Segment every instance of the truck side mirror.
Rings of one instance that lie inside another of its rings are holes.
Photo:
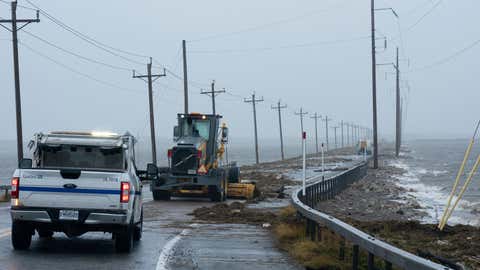
[[[173,135],[175,141],[180,135],[179,128],[178,126],[175,126],[173,130]]]
[[[150,179],[155,179],[158,175],[158,168],[155,164],[151,163],[150,163],[148,164],[147,165],[147,172],[146,170],[147,178]]]
[[[19,168],[22,169],[31,169],[32,167],[33,162],[32,159],[28,159],[24,158],[25,159],[21,159],[21,161],[19,163]]]
[[[221,139],[222,143],[227,143],[228,141],[228,128],[226,127],[222,127],[221,132]]]

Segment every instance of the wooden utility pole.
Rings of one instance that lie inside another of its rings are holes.
[[[329,118],[328,118],[327,114],[322,121],[325,121],[325,125],[326,137],[326,149],[328,152],[329,148],[329,137],[328,128],[329,130],[328,123],[329,121],[333,119]]]
[[[317,155],[319,152],[318,135],[318,123],[317,125],[318,119],[321,119],[321,116],[316,113],[314,113],[314,115],[310,117],[315,120],[315,134],[316,150]]]
[[[212,101],[212,111],[213,115],[216,115],[216,111],[215,98],[216,95],[221,93],[225,93],[225,89],[219,90],[215,90],[215,80],[213,80],[211,84],[211,89],[212,90],[208,91],[201,90],[201,94],[205,94],[210,96]]]
[[[300,116],[301,132],[303,138],[304,127],[303,122],[303,117],[309,113],[307,112],[303,112],[303,108],[300,108],[300,110],[297,114],[297,112],[295,112],[295,115],[299,115]]]
[[[371,46],[372,68],[372,94],[373,116],[373,168],[376,169],[378,168],[378,148],[377,125],[377,105],[376,82],[376,64],[375,31],[375,0],[371,0]]]
[[[334,131],[334,141],[335,149],[339,148],[338,147],[337,142],[337,130],[339,127],[340,126],[335,126],[333,127],[332,127]]]
[[[265,101],[264,100],[263,97],[260,99],[256,99],[255,94],[256,93],[253,93],[250,99],[244,99],[244,102],[248,103],[252,103],[253,108],[254,124],[255,146],[256,164],[259,164],[259,158],[258,139],[257,128],[256,109],[256,103]]]
[[[399,58],[399,49],[397,46],[396,51],[396,155],[398,158],[399,154],[401,145],[400,136],[401,138],[400,132],[401,134],[401,118],[400,113],[401,115],[400,102],[400,83],[399,85],[400,79]]]
[[[186,44],[186,41],[184,40],[182,41],[183,55],[183,70],[184,90],[184,113],[187,114],[189,113],[188,104],[188,83],[187,64]]]
[[[341,147],[344,148],[344,123],[342,119],[340,126],[341,128]]]
[[[23,139],[22,120],[21,99],[19,65],[18,42],[17,34],[18,30],[22,29],[27,25],[34,22],[36,23],[40,22],[39,17],[39,12],[37,9],[36,15],[36,19],[17,19],[16,13],[17,5],[17,1],[11,1],[11,20],[0,20],[0,24],[11,24],[11,29],[5,26],[3,27],[7,29],[12,32],[13,57],[14,67],[15,93],[16,117],[17,143],[17,160],[19,164],[23,157]],[[19,28],[17,23],[24,23]]]
[[[283,138],[282,121],[281,114],[281,110],[287,108],[287,105],[281,105],[281,101],[279,100],[276,106],[272,106],[271,108],[275,110],[278,110],[279,128],[280,134],[280,141],[281,155],[281,159],[284,160],[284,149]]]
[[[148,90],[149,102],[150,124],[150,131],[152,151],[152,163],[157,165],[156,143],[155,128],[154,116],[153,97],[153,82],[157,80],[159,77],[166,77],[165,68],[163,74],[152,74],[152,59],[150,56],[150,61],[147,65],[147,75],[136,75],[135,69],[133,72],[133,78],[137,78],[141,79],[145,81],[145,78],[147,78]]]

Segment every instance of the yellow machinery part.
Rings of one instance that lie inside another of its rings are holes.
[[[251,199],[254,197],[255,189],[256,188],[255,184],[249,183],[229,183],[228,186],[227,192],[227,196],[230,198],[234,198]]]

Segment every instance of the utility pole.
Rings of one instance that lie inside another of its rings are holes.
[[[372,65],[372,93],[373,115],[373,164],[373,168],[376,169],[378,168],[378,158],[377,123],[377,107],[376,84],[376,64],[375,31],[375,0],[371,0],[371,43]]]
[[[320,153],[319,152],[318,137],[318,125],[317,123],[319,118],[321,121],[321,116],[316,113],[310,117],[315,120],[315,133],[316,149],[316,154]]]
[[[401,120],[400,116],[401,112],[400,105],[400,86],[399,84],[400,80],[399,59],[399,49],[397,46],[396,51],[396,157],[400,156],[399,155],[401,144],[400,138],[401,128]]]
[[[27,25],[34,22],[36,23],[40,22],[39,17],[39,12],[37,9],[36,15],[36,19],[17,19],[16,13],[17,5],[17,1],[11,1],[11,20],[0,20],[0,24],[11,24],[11,30],[5,26],[1,25],[12,33],[13,56],[14,68],[15,92],[16,116],[17,142],[17,160],[19,164],[23,157],[23,137],[22,122],[21,99],[19,65],[18,42],[17,34],[18,30],[22,29]],[[19,28],[17,25],[17,23],[24,23]]]
[[[326,140],[326,149],[328,152],[329,148],[329,139],[328,128],[329,130],[328,125],[328,121],[333,119],[329,118],[328,118],[327,114],[323,120],[325,121]]]
[[[349,124],[350,123],[346,122],[344,124],[346,127],[346,145],[349,146],[350,146],[350,139],[349,128]]]
[[[135,70],[133,70],[133,78],[137,78],[141,79],[145,81],[145,78],[147,78],[148,90],[149,104],[150,122],[150,126],[152,153],[152,163],[157,165],[156,143],[155,128],[154,116],[153,97],[153,82],[162,77],[166,77],[165,69],[163,70],[163,74],[152,74],[152,59],[150,56],[150,61],[147,65],[147,75],[136,75]]]
[[[335,149],[339,148],[338,147],[337,142],[337,130],[339,127],[340,126],[335,126],[331,128],[335,129],[334,130],[334,141]]]
[[[342,119],[341,123],[340,128],[341,126],[341,147],[344,148],[344,123]]]
[[[350,124],[351,130],[352,142],[352,146],[355,146],[355,137],[354,126],[356,126],[352,123]]]
[[[371,0],[371,46],[372,68],[372,94],[373,116],[373,168],[376,169],[378,168],[378,139],[377,116],[377,105],[376,82],[376,50],[375,39],[376,41],[375,34],[375,11],[390,10],[394,15],[394,16],[398,18],[398,15],[393,8],[385,8],[375,9],[375,0]]]
[[[259,164],[259,154],[258,143],[257,128],[256,109],[256,103],[265,101],[264,100],[263,97],[260,99],[256,99],[255,94],[254,92],[251,97],[251,99],[244,99],[244,102],[248,103],[252,103],[253,107],[254,124],[255,140],[255,148],[256,160],[256,164]],[[212,87],[212,92],[214,92],[213,89]],[[212,96],[214,95],[213,93]]]
[[[213,80],[211,84],[211,89],[212,90],[208,91],[201,90],[201,94],[203,94],[210,95],[212,100],[212,112],[215,117],[216,113],[215,98],[216,95],[221,93],[225,93],[225,89],[219,90],[215,90],[215,80]]]
[[[300,117],[301,129],[302,135],[303,137],[304,128],[303,123],[303,119],[304,115],[306,115],[309,113],[307,112],[303,112],[303,108],[300,108],[300,112],[296,113],[298,112],[295,112],[295,115],[299,115]]]
[[[279,100],[277,104],[277,106],[273,106],[270,108],[277,110],[278,110],[279,127],[280,135],[281,156],[281,159],[284,160],[284,151],[283,138],[282,123],[281,114],[281,110],[287,108],[287,105],[281,105],[281,101]]]
[[[186,40],[182,40],[183,56],[183,69],[184,89],[184,113],[187,114],[188,114],[189,111],[188,106],[188,83],[187,64],[186,44]]]

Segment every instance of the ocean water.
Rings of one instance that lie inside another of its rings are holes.
[[[430,223],[437,223],[443,214],[458,171],[468,144],[469,140],[416,140],[407,142],[405,152],[401,152],[400,158],[392,161],[392,165],[406,170],[406,173],[398,178],[398,185],[404,187],[409,191],[404,196],[413,196],[426,211],[429,215],[422,221]],[[455,211],[449,221],[449,224],[466,224],[480,226],[480,173],[477,172],[474,176],[464,195],[460,201]],[[476,142],[463,174],[456,194],[458,194],[477,157],[480,153],[480,142]],[[456,198],[453,198],[452,205]]]

